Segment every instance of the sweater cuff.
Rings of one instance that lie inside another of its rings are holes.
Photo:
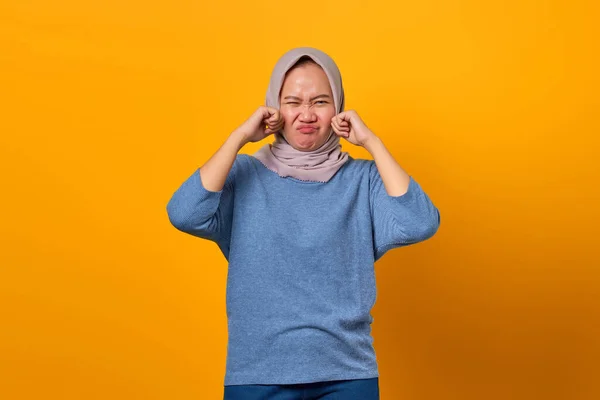
[[[223,193],[223,189],[222,189],[218,191],[211,191],[205,188],[202,182],[200,168],[198,168],[195,172],[195,177],[194,182],[195,180],[196,189],[200,192],[203,197],[217,196],[218,194],[219,198],[222,193]]]
[[[217,210],[223,190],[218,191],[216,192],[210,191],[203,186],[199,167],[194,173],[193,177],[187,181],[189,186],[185,189],[184,193],[190,197],[190,203],[191,207],[188,216],[187,221],[194,220],[203,220],[212,216]]]
[[[173,223],[184,228],[192,221],[197,220],[205,220],[214,214],[218,207],[221,198],[222,190],[218,192],[213,192],[206,189],[202,184],[199,168],[194,171],[194,172],[178,189],[171,199],[167,207],[170,216]]]
[[[398,196],[387,196],[394,201],[402,203],[404,203],[408,202],[414,198],[415,194],[420,188],[418,184],[413,178],[412,176],[409,176],[409,183],[407,191],[403,194]]]

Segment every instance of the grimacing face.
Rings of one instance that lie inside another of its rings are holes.
[[[317,149],[326,142],[331,131],[331,119],[337,114],[330,84],[326,74],[321,67],[313,63],[306,63],[288,71],[280,93],[280,112],[284,121],[284,125],[282,129],[284,137],[288,143],[296,149],[302,151],[311,151]]]

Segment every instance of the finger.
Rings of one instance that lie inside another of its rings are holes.
[[[283,124],[277,123],[266,123],[266,127],[273,130],[279,129],[281,128]]]
[[[334,130],[335,131],[339,131],[339,126],[335,120],[336,119],[332,119],[331,126]]]
[[[278,111],[276,114],[274,114],[268,118],[268,120],[271,125],[274,125],[278,123],[283,122],[283,118],[281,118],[281,116]]]
[[[335,127],[333,127],[333,130],[336,135],[342,137],[340,136],[344,136],[344,133],[340,131],[340,130]]]
[[[336,126],[332,124],[332,129],[333,127],[334,132],[336,135],[341,137],[348,138],[349,134],[350,133],[348,133]]]
[[[262,119],[266,120],[267,119],[270,117],[271,113],[269,112],[269,108],[265,106],[261,106],[260,108],[260,112]]]
[[[273,130],[277,130],[281,129],[284,125],[284,121],[282,120],[270,121],[270,119],[267,123],[268,127]]]
[[[344,122],[345,121],[350,121],[350,115],[348,112],[344,111],[336,115],[337,118],[340,123]]]
[[[333,126],[338,130],[344,132],[349,132],[350,128],[348,126],[344,126],[337,122],[337,120],[332,122],[332,126]]]
[[[341,126],[337,123],[331,125],[335,125],[335,128],[340,134],[341,135],[347,138],[348,137],[349,137],[350,128]]]
[[[272,117],[270,118],[266,118],[263,120],[265,124],[266,124],[272,127],[278,125],[280,122],[280,120],[276,118],[272,118]]]
[[[279,110],[275,108],[271,107],[266,107],[267,112],[269,117],[273,117],[279,118]]]
[[[278,131],[282,128],[283,124],[279,123],[275,123],[273,124],[268,124],[268,128],[272,130],[273,131]]]

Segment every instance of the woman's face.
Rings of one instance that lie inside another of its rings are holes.
[[[333,96],[327,75],[321,67],[311,62],[297,67],[288,72],[283,84],[280,96],[280,111],[284,120],[283,135],[287,142],[296,149],[302,151],[310,151],[318,148],[326,142],[331,131],[331,119],[336,115],[336,111]]]

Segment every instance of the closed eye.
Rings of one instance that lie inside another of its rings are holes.
[[[314,104],[328,104],[328,102],[324,100],[319,100],[314,102],[316,103]],[[291,102],[287,102],[284,104],[293,105],[298,105],[301,103],[293,101]]]

